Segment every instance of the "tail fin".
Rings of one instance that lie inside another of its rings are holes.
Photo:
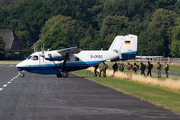
[[[128,34],[130,35],[122,36],[116,36],[116,37],[110,47],[109,50],[112,50],[118,53],[119,54],[119,58],[118,58],[112,61],[123,60],[125,60],[134,58],[136,56],[137,48],[137,37],[136,35]]]

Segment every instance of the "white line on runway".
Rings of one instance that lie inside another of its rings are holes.
[[[14,81],[18,76],[19,78],[19,73],[18,75],[14,77],[9,81],[8,80],[7,84],[5,84],[4,83],[3,88],[0,88],[0,91],[4,90],[2,89],[6,87],[7,87],[7,85]]]

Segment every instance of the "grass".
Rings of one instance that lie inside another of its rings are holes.
[[[17,64],[23,60],[0,60],[0,64]]]
[[[178,92],[174,92],[168,89],[164,88],[163,89],[158,87],[158,86],[149,85],[135,81],[128,80],[124,79],[108,77],[105,78],[101,77],[102,78],[96,77],[92,77],[91,80],[98,83],[122,92],[126,94],[134,96],[140,99],[151,103],[164,108],[175,112],[180,113],[180,105],[179,107],[180,101],[180,93]],[[72,72],[81,76],[86,77],[87,70],[81,70]]]

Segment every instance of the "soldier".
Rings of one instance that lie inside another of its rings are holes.
[[[135,72],[136,75],[138,70],[139,68],[138,64],[137,66],[135,62],[134,65],[133,69]]]
[[[101,77],[101,73],[103,72],[103,77],[106,77],[106,71],[108,67],[103,61],[101,64],[100,62],[99,68],[100,70],[99,77]]]
[[[147,69],[148,67],[147,77],[150,73],[151,78],[152,76],[151,71],[153,67],[152,63],[151,65],[149,61],[148,60],[148,65]]]
[[[96,68],[94,70],[95,77],[97,77],[97,73],[98,74],[100,73],[97,71],[99,64],[96,65],[92,67]]]
[[[118,65],[116,61],[115,63],[112,67],[114,71],[113,73],[113,77],[115,73],[118,69]]]
[[[132,66],[128,61],[128,67],[127,68],[129,73],[129,77],[131,80],[132,76]]]
[[[158,74],[157,78],[161,78],[161,67],[162,67],[159,61],[158,64],[156,68],[158,69]]]
[[[145,77],[145,72],[144,72],[146,68],[146,64],[145,66],[141,61],[141,69],[140,67],[141,71],[141,76],[143,74]]]
[[[165,61],[165,66],[166,78],[168,78],[168,74],[169,66]]]
[[[120,64],[119,62],[119,69],[122,73],[124,70],[124,64],[122,63]]]

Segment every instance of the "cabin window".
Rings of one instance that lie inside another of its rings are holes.
[[[33,55],[32,60],[38,60],[38,56],[34,56]]]
[[[76,56],[75,61],[79,61],[79,57],[78,59]]]
[[[32,56],[30,56],[26,59],[31,59]]]

